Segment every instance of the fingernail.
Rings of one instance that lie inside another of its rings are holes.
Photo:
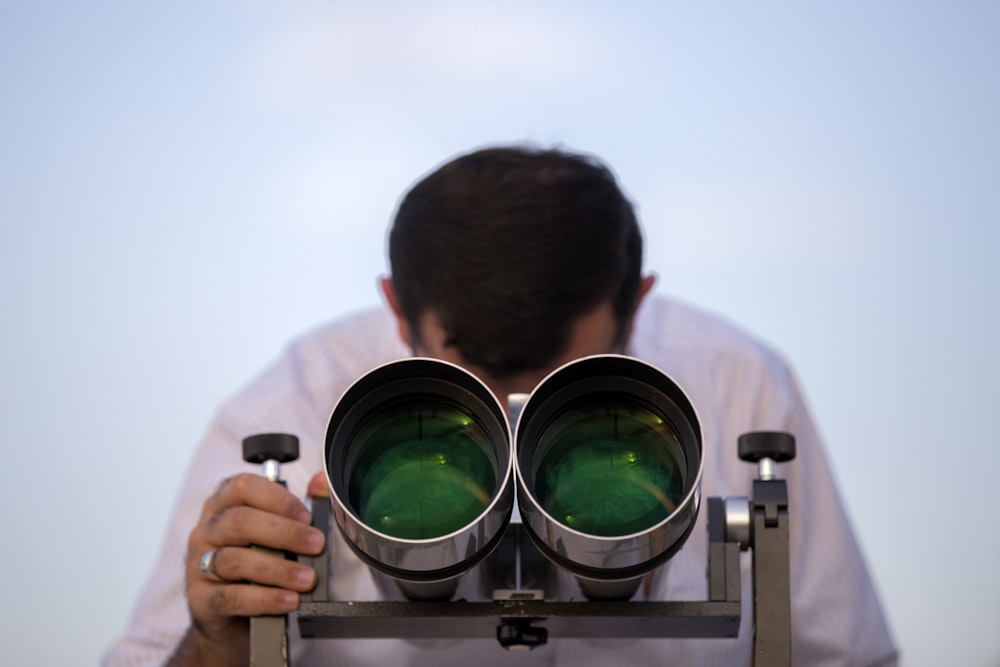
[[[298,513],[296,518],[300,522],[309,524],[312,520],[311,513],[307,510],[303,509]]]
[[[311,549],[317,550],[322,548],[325,543],[325,537],[321,531],[315,529],[310,531],[306,538],[307,544]]]
[[[314,571],[310,568],[300,568],[295,571],[294,576],[297,583],[304,586],[312,585],[314,578]]]
[[[296,593],[287,591],[283,591],[279,596],[280,604],[289,610],[293,610],[298,607],[299,599],[299,595]]]

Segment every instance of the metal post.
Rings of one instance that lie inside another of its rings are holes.
[[[753,667],[788,667],[791,663],[791,630],[787,485],[785,480],[755,480],[753,486],[752,513],[754,622],[754,650]]]
[[[250,639],[249,650],[251,667],[288,667],[289,663],[288,652],[287,615],[257,616],[249,618],[250,630]],[[262,476],[285,487],[285,482],[280,479],[280,463],[297,460],[299,452],[299,442],[296,436],[278,433],[266,433],[247,437],[242,442],[244,459],[249,462],[262,464]],[[285,557],[284,553],[253,545],[252,549],[273,555]]]

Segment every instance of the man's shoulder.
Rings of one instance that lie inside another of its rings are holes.
[[[635,335],[641,342],[666,344],[681,347],[745,347],[769,349],[769,345],[740,325],[721,315],[669,296],[657,294],[649,297],[637,314]]]
[[[329,320],[292,339],[278,363],[290,365],[303,378],[316,380],[331,376],[341,376],[348,381],[352,381],[378,365],[407,356],[407,350],[400,340],[394,318],[386,308],[372,307]]]
[[[324,322],[294,338],[289,346],[289,350],[319,348],[346,348],[365,356],[372,357],[399,350],[401,345],[396,334],[395,321],[391,313],[386,308],[374,306],[352,312]]]
[[[726,367],[783,374],[787,368],[784,358],[773,346],[743,327],[720,315],[673,298],[661,295],[651,295],[637,315],[632,344],[635,354],[667,369],[673,369],[697,365],[702,372],[708,367]]]
[[[320,412],[327,411],[339,395],[355,380],[371,369],[388,362],[406,356],[407,352],[399,339],[392,314],[381,308],[369,308],[324,322],[292,339],[279,356],[232,397],[226,408],[254,406],[261,410],[264,406],[293,402],[315,405]]]

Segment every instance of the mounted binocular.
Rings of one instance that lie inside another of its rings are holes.
[[[347,543],[371,567],[395,580],[407,599],[447,599],[454,594],[460,576],[496,550],[511,523],[520,523],[538,552],[559,567],[573,574],[588,599],[630,599],[643,575],[669,559],[683,545],[698,516],[702,467],[702,436],[696,411],[680,387],[658,369],[628,356],[602,355],[580,359],[551,372],[530,395],[511,395],[507,409],[481,380],[462,368],[436,359],[414,358],[382,365],[356,381],[343,395],[332,412],[326,436],[325,458],[335,520]]]
[[[318,585],[303,597],[295,616],[301,638],[495,638],[507,650],[545,645],[549,637],[736,637],[741,623],[740,551],[753,550],[754,667],[790,665],[790,607],[787,485],[775,476],[775,464],[795,457],[794,436],[773,430],[745,433],[738,440],[739,458],[759,465],[751,498],[708,498],[707,601],[632,601],[642,576],[669,560],[684,544],[699,515],[703,458],[702,431],[693,404],[675,382],[654,367],[628,356],[600,355],[573,361],[552,372],[529,394],[510,395],[505,407],[484,383],[463,368],[439,360],[414,358],[381,365],[351,384],[333,409],[326,434],[325,465],[331,500],[314,499],[312,525],[328,530],[332,515],[348,546],[406,600],[364,601],[330,600],[328,553],[298,559],[316,569]],[[250,618],[250,663],[255,667],[288,667],[288,617],[260,616]],[[280,483],[279,464],[298,458],[298,438],[274,432],[244,439],[244,459],[262,464],[265,477]],[[476,567],[481,585],[476,595],[455,595],[463,576]],[[586,600],[556,588],[560,571],[573,576]]]

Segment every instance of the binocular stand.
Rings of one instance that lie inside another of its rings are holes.
[[[795,445],[792,435],[779,432],[752,432],[739,437],[738,448],[741,459],[758,464],[758,476],[753,482],[752,498],[708,498],[708,601],[545,601],[528,592],[508,591],[504,598],[484,602],[454,601],[392,601],[360,602],[328,600],[328,553],[298,559],[316,569],[318,580],[313,592],[302,596],[297,619],[301,638],[497,639],[503,648],[522,651],[545,644],[548,638],[737,638],[741,619],[741,594],[740,551],[751,549],[754,624],[753,667],[790,666],[790,604],[787,482],[774,478],[774,463],[794,459]],[[289,667],[286,615],[250,618],[250,664],[254,667]],[[265,476],[278,482],[278,464],[297,458],[297,439],[282,434],[263,434],[244,440],[244,458],[264,465]],[[329,499],[313,499],[313,525],[326,532],[331,528],[331,508]],[[294,453],[286,446],[294,439]]]

